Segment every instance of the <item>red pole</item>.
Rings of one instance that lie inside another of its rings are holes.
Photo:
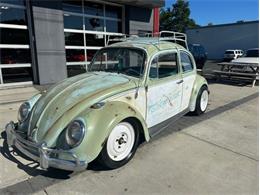
[[[153,13],[153,32],[154,34],[159,33],[159,19],[160,17],[159,12],[159,8],[154,8]]]

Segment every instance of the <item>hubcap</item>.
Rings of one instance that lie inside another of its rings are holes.
[[[126,158],[130,153],[133,147],[135,140],[135,134],[133,126],[129,123],[125,122],[121,122],[123,123],[120,123],[113,129],[108,138],[107,145],[107,152],[110,158],[115,161],[120,161]]]
[[[208,91],[206,90],[205,89],[202,93],[201,97],[200,106],[202,111],[204,112],[206,110],[208,102]]]

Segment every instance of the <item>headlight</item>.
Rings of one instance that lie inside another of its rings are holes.
[[[30,110],[30,104],[28,102],[24,102],[20,107],[18,113],[18,120],[21,122],[23,122],[28,118]]]
[[[81,142],[84,136],[85,132],[85,126],[83,122],[79,120],[73,120],[68,126],[66,130],[66,134],[65,135],[66,141],[69,146],[74,147],[78,146]]]

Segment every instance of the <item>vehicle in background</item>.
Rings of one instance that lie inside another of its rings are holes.
[[[204,65],[207,60],[207,54],[204,47],[200,44],[189,44],[189,49],[193,56],[196,62],[197,68],[198,69],[202,69]]]
[[[238,49],[234,50],[226,50],[224,54],[224,61],[230,61],[238,58],[242,56],[244,53],[242,50],[237,50]]]
[[[252,49],[248,49],[245,54],[245,55],[241,57],[231,61],[235,63],[246,64],[259,64],[259,48],[250,48]]]

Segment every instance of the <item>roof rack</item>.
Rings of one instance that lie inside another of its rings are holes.
[[[187,38],[186,34],[178,32],[170,31],[161,31],[157,33],[146,33],[146,37],[159,37],[157,38],[161,41],[168,41],[176,43],[181,45],[187,49],[188,49]]]
[[[108,45],[119,42],[126,41],[127,37],[127,35],[125,34],[118,34],[116,35],[108,35],[107,42],[106,46],[107,45]]]
[[[179,44],[188,49],[187,38],[186,34],[178,32],[170,31],[160,31],[162,32],[154,33],[145,33],[142,37],[149,38],[158,38],[158,42],[161,41],[168,41]],[[119,34],[117,35],[109,35],[107,41],[107,45],[111,45],[109,44],[125,41],[130,40],[134,40],[140,38],[141,38],[140,35],[133,35]]]

